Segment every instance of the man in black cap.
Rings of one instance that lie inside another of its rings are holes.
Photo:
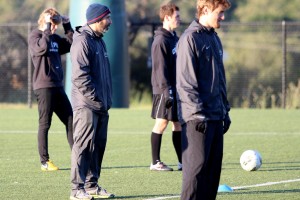
[[[112,103],[112,84],[109,60],[105,44],[102,38],[104,34],[112,23],[110,16],[110,11],[108,7],[98,3],[94,3],[89,6],[86,13],[87,24],[81,27],[76,27],[71,48],[72,74],[72,82],[71,99],[73,111],[74,143],[72,151],[71,181],[72,185],[70,200],[86,200],[102,198],[113,198],[115,195],[108,192],[97,184],[100,177],[101,167],[107,140],[107,132],[109,116],[108,112]]]

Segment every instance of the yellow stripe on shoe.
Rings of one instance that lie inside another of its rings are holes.
[[[50,160],[48,161],[44,164],[41,165],[41,170],[44,171],[56,171],[60,169]]]

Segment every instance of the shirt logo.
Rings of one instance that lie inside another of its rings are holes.
[[[50,47],[49,51],[52,52],[58,52],[58,43],[56,42],[52,42],[51,40]]]
[[[175,55],[177,50],[176,47],[176,45],[172,50],[172,54]]]

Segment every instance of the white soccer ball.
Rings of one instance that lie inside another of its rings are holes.
[[[259,169],[261,167],[262,163],[262,158],[259,152],[255,150],[247,150],[243,152],[240,158],[240,163],[242,168],[247,171],[255,171]]]

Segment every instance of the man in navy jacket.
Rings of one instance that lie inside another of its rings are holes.
[[[101,168],[107,141],[107,133],[109,117],[108,111],[112,104],[112,85],[110,65],[106,47],[102,36],[107,32],[112,22],[110,16],[111,10],[103,4],[94,3],[89,6],[86,12],[87,23],[81,27],[77,27],[74,36],[74,41],[71,48],[72,74],[72,83],[71,98],[74,116],[74,143],[72,151],[71,182],[72,186],[71,191],[70,200],[82,200],[105,198],[113,198],[115,195],[108,192],[98,184],[100,177]]]

